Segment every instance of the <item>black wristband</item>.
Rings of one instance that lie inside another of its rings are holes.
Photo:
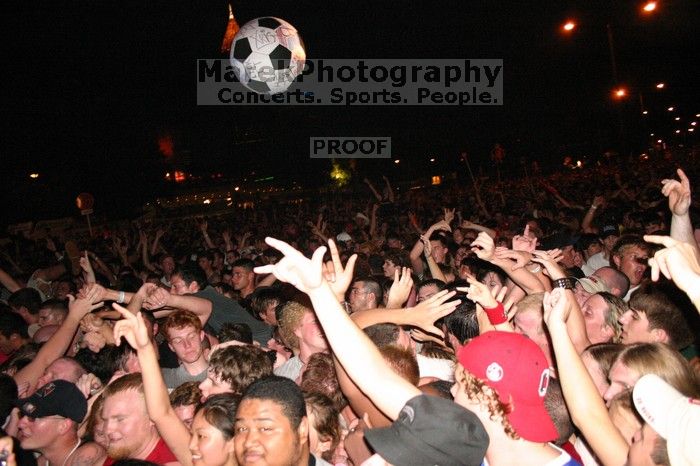
[[[563,278],[554,280],[553,285],[555,288],[573,289],[575,285],[575,280],[572,278],[566,277],[568,278]]]

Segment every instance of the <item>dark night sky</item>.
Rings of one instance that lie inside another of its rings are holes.
[[[310,161],[308,154],[309,135],[391,135],[394,152],[417,166],[430,154],[447,160],[464,150],[483,158],[495,141],[503,143],[509,155],[542,158],[599,153],[617,145],[616,112],[620,110],[628,124],[627,144],[634,149],[643,148],[647,132],[672,132],[673,124],[662,109],[673,104],[684,118],[700,111],[697,56],[700,3],[695,0],[659,1],[659,11],[649,18],[640,14],[641,1],[414,1],[410,2],[249,0],[232,2],[239,24],[263,15],[285,18],[301,32],[310,58],[504,58],[505,105],[498,107],[312,107],[196,107],[194,70],[196,58],[219,58],[218,49],[227,21],[226,1],[125,1],[55,1],[13,2],[2,7],[5,36],[5,72],[1,194],[4,201],[5,221],[76,214],[73,198],[83,190],[95,193],[98,209],[126,213],[162,190],[163,163],[157,148],[158,135],[172,134],[177,152],[190,151],[193,171],[220,171],[236,179],[252,171],[303,180],[329,169],[328,161]],[[627,103],[612,103],[609,92],[612,86],[605,23],[612,23],[620,78],[634,93]],[[642,90],[653,117],[648,124],[639,122],[638,91]],[[566,17],[579,19],[575,35],[565,38],[558,29]],[[381,160],[361,166],[366,174],[392,168]],[[663,94],[653,90],[653,84],[661,79],[669,84]],[[42,174],[36,182],[27,177],[32,171]],[[248,138],[262,141],[243,145]]]

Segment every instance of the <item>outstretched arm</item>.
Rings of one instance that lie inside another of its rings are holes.
[[[673,214],[671,223],[670,236],[678,241],[687,242],[698,250],[698,245],[694,237],[693,227],[690,220],[689,211],[691,203],[691,190],[689,180],[681,168],[676,171],[680,180],[668,179],[662,180],[662,192],[669,200],[669,208]]]
[[[117,304],[113,304],[114,309],[121,313],[122,319],[115,324],[114,331],[115,344],[120,345],[122,336],[137,352],[138,358],[142,373],[145,399],[149,417],[155,424],[161,436],[182,465],[192,465],[192,455],[189,449],[190,434],[185,426],[177,416],[170,403],[167,389],[159,367],[155,350],[149,336],[147,327],[140,312],[134,314],[129,310]],[[142,299],[142,295],[136,294],[130,305]]]
[[[98,292],[94,291],[84,298],[80,298],[76,299],[69,295],[69,311],[63,323],[50,339],[42,346],[34,359],[30,363],[15,374],[14,378],[18,386],[24,384],[28,384],[30,388],[30,392],[34,390],[36,382],[50,364],[57,359],[63,356],[69,347],[81,320],[86,314],[102,306],[103,302],[96,302]]]
[[[309,295],[318,319],[323,328],[334,353],[350,377],[381,411],[393,420],[397,419],[401,409],[412,398],[420,394],[420,390],[412,385],[390,369],[373,343],[353,322],[341,306],[322,273],[322,261],[326,248],[322,247],[315,251],[311,260],[286,243],[272,238],[266,238],[266,242],[283,253],[285,257],[276,264],[256,268],[256,273],[273,273],[280,280],[291,284]]]
[[[609,417],[607,409],[568,334],[566,322],[571,302],[561,288],[557,288],[544,296],[544,316],[551,336],[554,352],[556,357],[558,374],[564,397],[574,423],[580,430],[602,464],[625,464],[628,452],[628,445]]]

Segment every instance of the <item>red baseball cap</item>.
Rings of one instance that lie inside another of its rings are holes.
[[[548,442],[554,440],[559,436],[551,418],[545,408],[544,399],[549,382],[550,371],[546,357],[535,343],[521,334],[498,331],[489,331],[473,339],[458,352],[458,361],[469,373],[482,380],[497,392],[500,401],[510,408],[507,416],[510,423],[518,435],[524,439],[535,442]]]

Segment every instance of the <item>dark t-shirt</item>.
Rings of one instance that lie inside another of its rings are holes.
[[[253,339],[264,346],[271,337],[272,333],[272,328],[263,322],[256,319],[245,310],[238,302],[220,294],[212,287],[208,286],[204,289],[192,295],[194,296],[206,299],[212,302],[212,312],[206,326],[216,335],[220,330],[222,325],[227,322],[240,323],[248,325],[252,331]]]

